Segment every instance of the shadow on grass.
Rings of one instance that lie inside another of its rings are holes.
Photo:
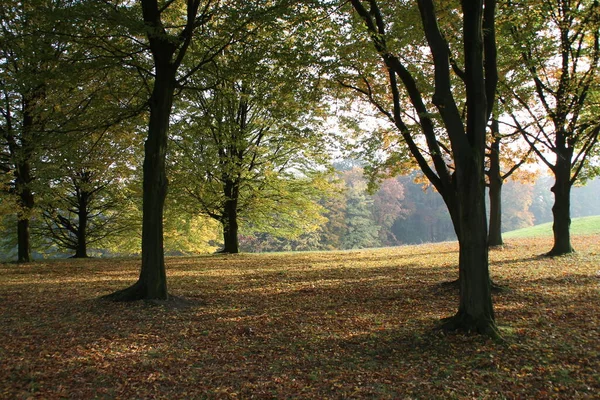
[[[70,275],[57,282],[10,286],[0,302],[0,333],[5,339],[0,346],[4,368],[0,370],[0,392],[8,398],[26,398],[34,393],[38,398],[293,398],[527,398],[557,393],[564,398],[591,397],[597,387],[597,329],[589,323],[594,317],[589,306],[597,303],[597,293],[583,285],[598,284],[598,278],[575,273],[550,277],[531,275],[504,276],[500,267],[497,272],[513,289],[495,296],[500,323],[510,343],[499,345],[477,336],[432,333],[440,318],[452,315],[457,305],[455,290],[437,290],[439,283],[457,276],[457,268],[443,266],[444,260],[431,267],[405,257],[406,264],[384,254],[368,255],[358,261],[355,253],[347,258],[296,259],[285,256],[236,258],[214,264],[204,259],[197,266],[191,258],[176,264],[169,258],[170,269],[175,272],[169,279],[170,291],[192,303],[176,308],[167,304],[138,302],[123,304],[89,299],[121,286],[129,273],[133,282],[138,274],[135,265],[106,267],[104,276],[101,264],[67,270]],[[9,282],[20,282],[22,274],[8,275]],[[513,263],[529,260],[508,254]],[[347,268],[344,263],[359,262],[355,267]]]

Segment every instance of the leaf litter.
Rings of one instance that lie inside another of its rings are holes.
[[[508,241],[508,246],[490,251],[492,280],[504,289],[493,296],[497,322],[506,341],[499,343],[475,335],[443,334],[433,330],[440,319],[456,312],[458,293],[445,283],[456,279],[458,256],[455,242],[359,251],[167,258],[170,291],[179,299],[174,308],[167,303],[113,303],[97,300],[101,296],[136,281],[140,261],[107,259],[42,261],[24,265],[0,264],[0,398],[13,399],[114,399],[295,398],[518,399],[523,398],[592,399],[600,393],[600,236],[574,237],[575,254],[550,259],[538,256],[552,244],[546,239]]]

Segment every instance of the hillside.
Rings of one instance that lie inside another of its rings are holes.
[[[571,235],[591,235],[600,234],[600,215],[577,218],[572,218],[571,229]],[[526,238],[539,237],[552,236],[552,222],[542,224],[513,231],[503,233],[503,238]]]

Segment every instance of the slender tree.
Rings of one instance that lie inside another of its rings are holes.
[[[593,174],[594,169],[588,168],[590,159],[594,153],[600,133],[600,125],[597,115],[597,102],[599,78],[598,69],[600,58],[600,6],[598,1],[538,0],[532,1],[511,1],[502,11],[502,27],[511,35],[513,46],[512,51],[521,61],[525,68],[513,71],[512,76],[526,77],[526,84],[515,87],[507,78],[505,86],[511,90],[511,97],[503,97],[504,103],[510,111],[514,128],[518,128],[537,156],[551,170],[555,180],[552,190],[554,197],[554,204],[552,208],[554,244],[548,255],[555,256],[573,252],[570,237],[570,191],[580,176]]]
[[[345,175],[347,184],[346,188],[345,211],[345,230],[344,235],[341,239],[341,248],[346,249],[351,249],[375,247],[382,246],[379,238],[381,227],[377,225],[375,216],[373,214],[373,198],[367,194],[366,183],[360,179],[351,180],[352,174],[355,177],[361,177],[361,171],[348,171]]]
[[[319,74],[307,72],[309,51],[302,51],[310,45],[294,33],[280,35],[290,24],[288,20],[264,18],[244,42],[231,45],[197,81],[196,85],[209,87],[206,91],[186,93],[182,100],[182,117],[174,131],[174,140],[178,148],[173,154],[174,185],[183,189],[200,213],[219,221],[223,228],[224,253],[238,253],[240,222],[255,230],[260,226],[277,228],[268,230],[272,234],[285,235],[300,226],[309,227],[309,223],[301,224],[302,219],[286,217],[303,208],[306,214],[304,220],[319,219],[316,201],[321,195],[325,181],[320,170],[326,171],[328,162],[327,135],[322,130],[322,91],[319,85]],[[293,49],[289,49],[289,43],[300,43]]]
[[[531,156],[532,152],[528,145],[525,151],[520,145],[515,144],[515,140],[519,138],[520,134],[518,130],[508,134],[503,134],[500,130],[500,124],[497,118],[493,118],[490,126],[491,132],[491,137],[488,144],[487,164],[488,166],[486,170],[490,209],[489,214],[489,223],[488,244],[490,247],[503,245],[502,232],[502,189],[505,181],[512,176],[520,176],[516,179],[528,179],[532,173],[523,172],[519,173],[520,167],[526,163],[531,162]]]
[[[48,109],[52,109],[46,99],[49,84],[56,76],[57,65],[65,49],[64,44],[54,41],[55,37],[48,33],[53,13],[60,3],[53,1],[11,2],[0,4],[0,106],[1,118],[0,122],[1,146],[0,168],[2,172],[13,176],[10,192],[3,194],[17,196],[17,228],[18,262],[27,262],[31,260],[30,223],[31,216],[34,211],[35,201],[33,185],[35,178],[35,164],[45,128],[52,116]]]
[[[66,144],[44,154],[44,170],[39,179],[47,188],[40,193],[39,205],[41,212],[38,224],[34,224],[32,230],[41,239],[48,239],[61,250],[73,251],[75,259],[88,257],[88,246],[110,246],[110,243],[127,234],[131,235],[140,226],[136,218],[136,199],[131,188],[135,179],[135,167],[138,163],[141,147],[137,137],[130,126],[114,126],[111,132],[100,132],[95,135],[89,134],[83,138],[77,132],[71,145]]]
[[[128,89],[120,91],[113,86],[115,82],[131,84],[128,80],[107,72],[114,61],[100,60],[95,48],[88,42],[84,45],[66,33],[70,30],[79,31],[83,24],[75,18],[81,2],[50,0],[37,0],[29,2],[9,2],[0,6],[0,13],[2,33],[0,37],[1,111],[0,130],[2,134],[0,169],[14,178],[8,194],[17,198],[17,226],[18,261],[30,260],[30,218],[39,211],[34,200],[47,190],[47,179],[58,179],[62,171],[53,169],[58,174],[50,178],[46,160],[58,149],[85,139],[89,133],[103,129],[140,111],[131,109],[129,98],[136,90]]]
[[[270,79],[245,79],[221,81],[191,102],[195,107],[189,110],[185,121],[178,125],[184,127],[176,139],[177,149],[173,157],[174,185],[185,193],[191,208],[218,221],[223,227],[223,253],[239,253],[239,226],[242,221],[255,230],[269,226],[271,233],[292,229],[294,225],[299,227],[302,219],[285,217],[303,209],[306,214],[304,220],[319,219],[315,201],[320,198],[326,182],[317,168],[326,166],[327,154],[322,135],[312,127],[303,126],[302,114],[307,112],[309,106],[303,108],[293,88],[287,86],[274,90],[275,85]],[[254,68],[247,64],[243,70]]]

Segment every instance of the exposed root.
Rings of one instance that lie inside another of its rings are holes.
[[[552,258],[571,254],[575,253],[575,249],[571,247],[569,251],[565,251],[554,248],[549,252],[542,255],[543,257],[547,257]]]
[[[145,300],[146,292],[142,286],[139,281],[133,285],[129,287],[101,297],[102,300],[117,302],[128,302],[140,300]]]
[[[493,320],[489,319],[479,319],[475,320],[464,313],[460,314],[458,313],[451,317],[443,319],[440,324],[436,329],[437,330],[445,332],[458,332],[479,334],[490,338],[495,341],[502,342],[503,339]]]
[[[507,289],[505,286],[502,286],[493,281],[491,283],[491,292],[495,294],[503,292]]]
[[[151,306],[160,306],[169,309],[183,309],[206,304],[206,302],[202,300],[192,300],[177,296],[167,295],[167,299],[153,299],[147,298],[145,290],[141,286],[138,281],[137,283],[129,287],[101,297],[100,299],[103,300],[115,302],[127,302],[142,301]]]
[[[459,290],[460,288],[460,280],[458,279],[451,281],[446,281],[441,283],[440,286],[447,289],[454,289]]]
[[[240,254],[238,250],[238,252],[234,252],[226,251],[225,249],[221,249],[221,250],[216,251],[212,254],[219,255],[238,255]]]
[[[460,290],[460,280],[456,279],[456,280],[443,282],[439,285],[443,288],[446,289],[456,290]],[[500,285],[492,281],[491,280],[490,286],[491,284],[491,292],[495,294],[500,293],[506,290],[506,287]]]

